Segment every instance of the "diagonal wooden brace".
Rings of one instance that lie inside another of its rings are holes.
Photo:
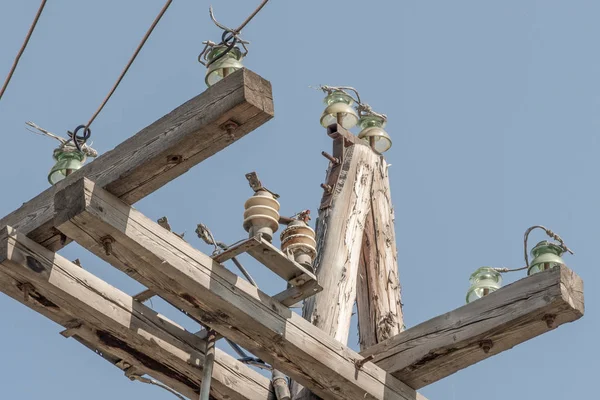
[[[153,291],[220,333],[247,349],[325,399],[354,400],[413,400],[419,398],[414,390],[370,362],[365,363],[358,371],[354,362],[361,359],[359,355],[231,272],[172,233],[167,231],[128,205],[87,179],[82,179],[57,192],[55,200],[56,212],[54,223],[62,232],[114,266],[135,277]],[[98,239],[109,234],[116,239],[110,257],[103,250]]]

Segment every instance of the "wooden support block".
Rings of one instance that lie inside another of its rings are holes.
[[[142,303],[148,300],[156,295],[153,291],[147,289],[133,296],[134,300]]]
[[[226,250],[212,257],[216,262],[222,263],[244,253],[248,252],[248,250],[260,244],[260,240],[256,237],[252,237],[233,245]]]
[[[69,315],[69,320],[60,322],[67,328],[65,335],[76,335],[91,343],[100,343],[114,354],[122,354],[125,360],[132,365],[140,365],[178,382],[194,391],[198,388],[201,378],[206,342],[115,288],[57,254],[53,253],[8,226],[0,234],[0,271],[16,280],[29,282],[33,288],[30,292],[30,303],[37,302],[49,308],[61,310]],[[269,380],[221,351],[217,351],[214,369],[212,395],[219,399],[267,400],[272,394]],[[2,290],[6,292],[6,285],[2,285]]]
[[[194,166],[218,152],[273,118],[274,110],[270,83],[246,68],[232,74],[123,142],[114,149],[102,155],[54,186],[49,188],[0,221],[0,228],[9,225],[50,249],[56,251],[65,245],[65,238],[60,236],[52,225],[54,192],[84,176],[89,178],[128,204],[133,204],[182,174]],[[229,133],[225,127],[230,120],[239,126]]]
[[[292,286],[285,290],[273,296],[273,299],[288,307],[290,307],[305,299],[310,297],[321,291],[323,289],[318,284],[316,280],[311,280],[303,285],[299,286]]]
[[[131,276],[141,277],[147,287],[212,328],[247,349],[325,399],[354,400],[413,400],[418,397],[414,390],[370,362],[357,369],[354,363],[363,358],[356,353],[228,270],[175,235],[161,228],[154,222],[87,179],[82,179],[57,192],[55,200],[56,209],[55,222],[58,229],[80,244]],[[105,254],[99,240],[108,234],[115,239],[111,255]]]
[[[373,355],[375,363],[412,387],[417,389],[437,381],[473,364],[506,350],[566,323],[582,318],[584,311],[583,280],[565,266],[529,276],[469,304],[420,324],[362,352],[363,357]]]
[[[294,286],[299,286],[311,281],[316,281],[316,276],[310,271],[295,261],[289,258],[279,249],[263,238],[259,236],[259,245],[252,247],[247,252],[254,258],[290,284]]]

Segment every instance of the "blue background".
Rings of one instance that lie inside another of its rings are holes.
[[[565,260],[586,282],[587,316],[460,372],[421,390],[430,400],[595,398],[598,350],[598,229],[599,112],[599,2],[542,0],[468,1],[280,1],[274,0],[245,28],[244,37],[252,42],[245,65],[272,82],[277,118],[135,205],[153,220],[167,214],[175,231],[186,231],[188,240],[203,251],[211,250],[193,234],[198,221],[209,225],[218,239],[230,243],[245,237],[241,224],[244,200],[252,194],[243,174],[256,170],[264,184],[281,195],[282,214],[289,215],[309,207],[315,215],[328,162],[319,153],[332,145],[317,122],[323,108],[322,95],[308,85],[353,85],[374,109],[387,114],[394,145],[387,154],[395,209],[400,272],[407,328],[462,305],[471,272],[482,265],[522,267],[522,233],[532,224],[544,224],[559,233],[576,253]],[[49,1],[8,91],[0,102],[1,183],[0,214],[7,214],[46,188],[55,142],[27,132],[24,122],[30,120],[58,134],[86,122],[107,93],[164,1],[62,1]],[[155,387],[129,382],[120,371],[74,341],[59,336],[60,327],[6,296],[0,294],[0,398],[95,399],[166,399],[171,395]],[[111,101],[93,125],[93,146],[103,153],[205,89],[203,68],[196,60],[204,39],[218,41],[221,32],[208,20],[208,1],[174,1]],[[0,76],[6,75],[40,2],[1,0],[0,5]],[[79,257],[85,268],[132,295],[142,287],[73,243],[60,253],[71,259]],[[224,23],[236,27],[255,7],[259,1],[214,0],[215,14]],[[245,259],[258,283],[270,294],[281,290],[284,283]],[[198,327],[156,298],[152,306],[192,330]],[[356,325],[354,321],[348,345],[357,348]],[[524,276],[517,273],[505,276],[508,282]],[[539,232],[532,235],[532,243],[544,237]]]

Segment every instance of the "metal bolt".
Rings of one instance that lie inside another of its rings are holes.
[[[556,315],[552,314],[547,314],[543,316],[542,320],[545,322],[546,322],[548,328],[551,329],[553,328],[556,317]]]
[[[374,355],[370,355],[360,360],[355,360],[355,366],[357,370],[360,370],[364,365],[366,363],[374,359]]]
[[[333,164],[336,165],[340,163],[340,161],[338,158],[334,157],[328,153],[324,151],[322,151],[321,154]]]
[[[483,350],[485,354],[488,354],[491,349],[493,346],[493,341],[488,339],[484,340],[482,340],[479,344],[480,348]]]
[[[332,192],[333,189],[331,185],[323,184],[323,183],[320,185],[323,190],[325,190],[328,194]]]
[[[102,237],[100,241],[104,248],[105,252],[107,256],[111,256],[112,252],[112,245],[115,241],[116,240],[109,235],[108,236]]]
[[[229,140],[233,141],[234,139],[235,141],[235,136],[234,132],[239,126],[239,124],[231,120],[229,120],[222,125],[221,124],[221,129],[225,130],[227,132]]]

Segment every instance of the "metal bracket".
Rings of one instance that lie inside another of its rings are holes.
[[[263,186],[256,173],[257,172],[250,172],[252,173],[247,173],[245,176],[248,181],[250,186],[254,192],[263,191],[265,191],[269,193],[276,199],[280,197],[279,195],[269,190]]]

